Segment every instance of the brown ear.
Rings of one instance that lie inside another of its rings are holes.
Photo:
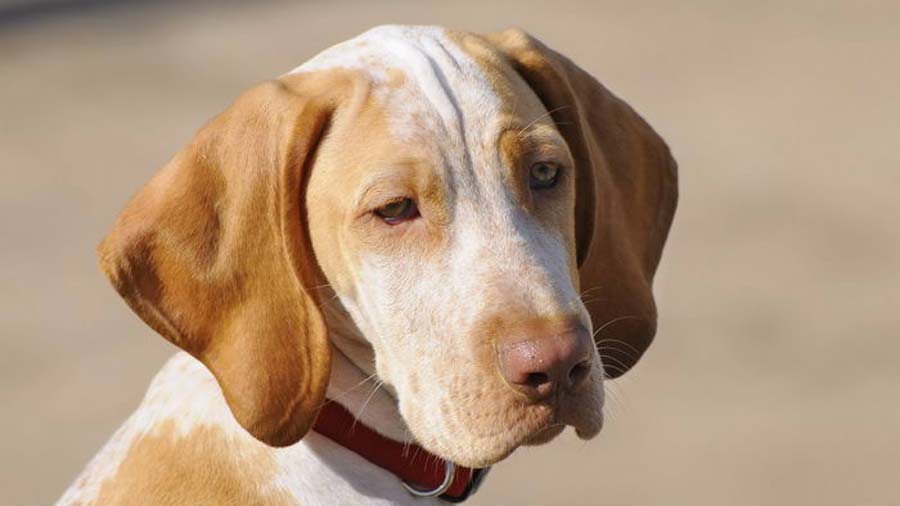
[[[123,298],[150,327],[204,363],[215,376],[237,421],[257,438],[275,447],[296,443],[309,429],[324,398],[330,367],[330,349],[325,326],[308,289],[316,273],[301,202],[311,156],[330,113],[329,100],[309,98],[301,78],[295,76],[264,83],[244,94],[227,110],[201,129],[195,138],[130,201],[111,232],[98,248],[101,267]]]
[[[656,331],[656,311],[651,285],[672,220],[677,203],[677,166],[665,143],[637,113],[578,66],[521,30],[514,29],[487,36],[535,92],[551,115],[568,144],[576,165],[576,244],[582,296],[593,321],[596,341],[608,376],[617,377],[632,367],[650,344]]]

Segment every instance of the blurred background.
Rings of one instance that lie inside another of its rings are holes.
[[[521,450],[496,467],[472,505],[900,505],[900,333],[897,328],[900,293],[900,138],[900,2],[783,2],[482,1],[230,2],[0,1],[0,407],[0,505],[51,504],[138,403],[152,375],[174,350],[131,314],[96,268],[94,249],[130,195],[190,139],[196,129],[252,84],[285,72],[325,48],[380,23],[439,24],[478,32],[522,26],[583,66],[642,113],[669,142],[680,164],[682,199],[656,284],[661,320],[656,343],[636,369],[612,385],[609,422],[599,438],[585,444],[570,434],[547,446]]]

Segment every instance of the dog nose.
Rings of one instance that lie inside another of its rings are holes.
[[[501,372],[506,381],[514,388],[534,399],[543,399],[559,391],[573,391],[584,383],[590,371],[592,358],[591,349],[592,343],[587,331],[580,329],[537,338],[531,338],[515,342],[499,344],[498,351]]]

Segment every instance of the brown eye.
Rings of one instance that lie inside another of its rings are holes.
[[[413,219],[419,216],[418,208],[413,200],[409,198],[403,198],[391,202],[375,210],[374,213],[387,223],[392,225]]]
[[[550,188],[556,185],[560,171],[558,166],[554,164],[545,162],[540,162],[531,166],[529,176],[529,186],[533,189],[545,189]]]

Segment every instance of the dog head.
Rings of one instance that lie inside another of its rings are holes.
[[[258,439],[273,445],[291,445],[311,428],[329,377],[331,345],[343,350],[361,369],[376,374],[397,400],[401,414],[418,442],[433,453],[467,466],[484,466],[503,458],[520,445],[550,440],[567,424],[588,439],[602,426],[603,378],[625,373],[639,358],[655,334],[656,313],[650,286],[676,206],[676,167],[665,144],[635,112],[570,61],[518,30],[483,37],[428,27],[380,27],[328,50],[283,77],[250,90],[207,126],[130,203],[100,249],[102,267],[131,307],[155,330],[202,361],[216,377],[237,420]]]

